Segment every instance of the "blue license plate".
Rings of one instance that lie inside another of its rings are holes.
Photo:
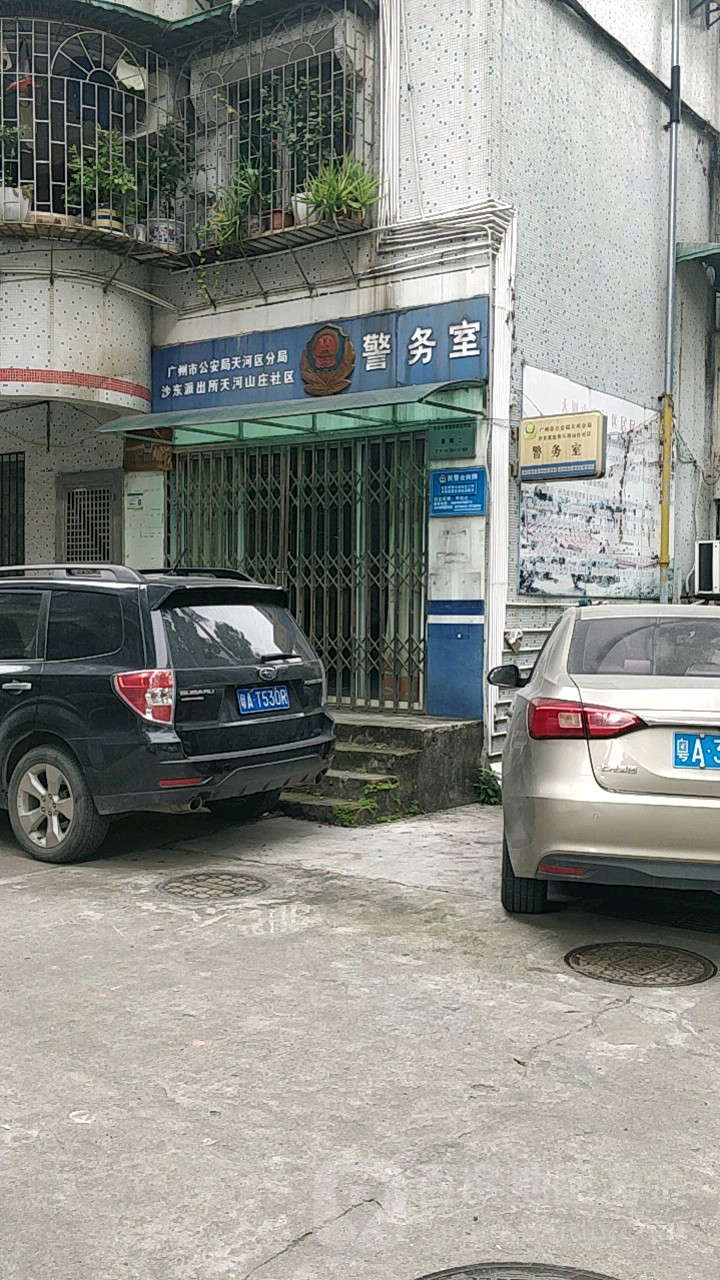
[[[674,767],[691,770],[720,770],[720,735],[688,733],[675,733],[674,738]]]
[[[290,706],[290,698],[288,688],[285,684],[266,688],[242,689],[237,692],[239,711],[243,715],[289,710]]]

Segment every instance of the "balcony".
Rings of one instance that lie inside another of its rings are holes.
[[[374,79],[372,22],[364,9],[346,6],[292,10],[287,18],[244,29],[238,41],[198,50],[191,65],[176,67],[107,33],[86,31],[68,35],[68,26],[31,19],[0,19],[1,82],[0,115],[0,235],[28,240],[48,238],[106,248],[137,260],[184,268],[261,255],[355,233],[366,225],[379,192],[371,155]]]

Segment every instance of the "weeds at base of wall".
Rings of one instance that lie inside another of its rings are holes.
[[[490,768],[480,768],[473,784],[478,803],[485,806],[498,806],[502,804],[502,792],[501,781],[495,772]]]

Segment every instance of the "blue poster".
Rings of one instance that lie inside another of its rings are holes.
[[[266,332],[253,333],[158,348],[153,350],[153,412],[211,409],[307,398],[316,401],[331,395],[466,381],[488,381],[489,299],[485,296],[473,299]]]
[[[469,468],[454,468],[446,470],[435,470],[430,472],[430,516],[485,516],[487,509],[487,474],[485,468],[476,466]]]

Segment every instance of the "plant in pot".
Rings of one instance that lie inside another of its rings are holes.
[[[259,207],[262,189],[262,170],[246,161],[239,163],[221,191],[214,205],[210,208],[204,225],[198,229],[199,257],[198,281],[201,290],[208,298],[207,279],[208,251],[213,250],[216,262],[220,260],[227,248],[238,243],[246,237],[251,220],[259,217]]]
[[[342,76],[324,84],[319,67],[314,73],[266,86],[262,93],[261,127],[264,137],[272,152],[278,190],[285,192],[287,188],[294,191],[290,201],[294,222],[298,224],[316,222],[319,218],[307,200],[307,187],[311,178],[336,149],[343,149],[346,138],[351,135],[353,96],[352,87]],[[271,226],[288,225],[277,217],[277,211],[272,211],[270,217]]]
[[[148,143],[145,153],[138,156],[139,185],[138,200],[139,211],[147,217],[147,237],[150,242],[176,252],[182,252],[185,247],[184,229],[178,224],[177,207],[179,198],[190,199],[193,194],[189,172],[191,165],[191,152],[185,135],[173,125],[166,125]],[[142,222],[136,225],[136,237],[142,238]]]
[[[351,221],[361,225],[365,222],[370,208],[378,201],[380,186],[377,176],[361,161],[352,155],[346,155],[342,160],[335,158],[323,165],[307,185],[307,200],[310,207],[322,221],[329,221],[339,228],[341,221]]]
[[[127,162],[123,137],[120,131],[97,128],[94,148],[71,146],[68,153],[68,212],[79,212],[97,228],[123,234],[126,221],[133,217],[137,204],[138,182],[134,171]]]
[[[22,133],[18,126],[9,124],[0,124],[0,174],[2,181],[0,188],[0,221],[25,223],[28,219],[33,190],[32,185],[20,183],[20,149]]]

